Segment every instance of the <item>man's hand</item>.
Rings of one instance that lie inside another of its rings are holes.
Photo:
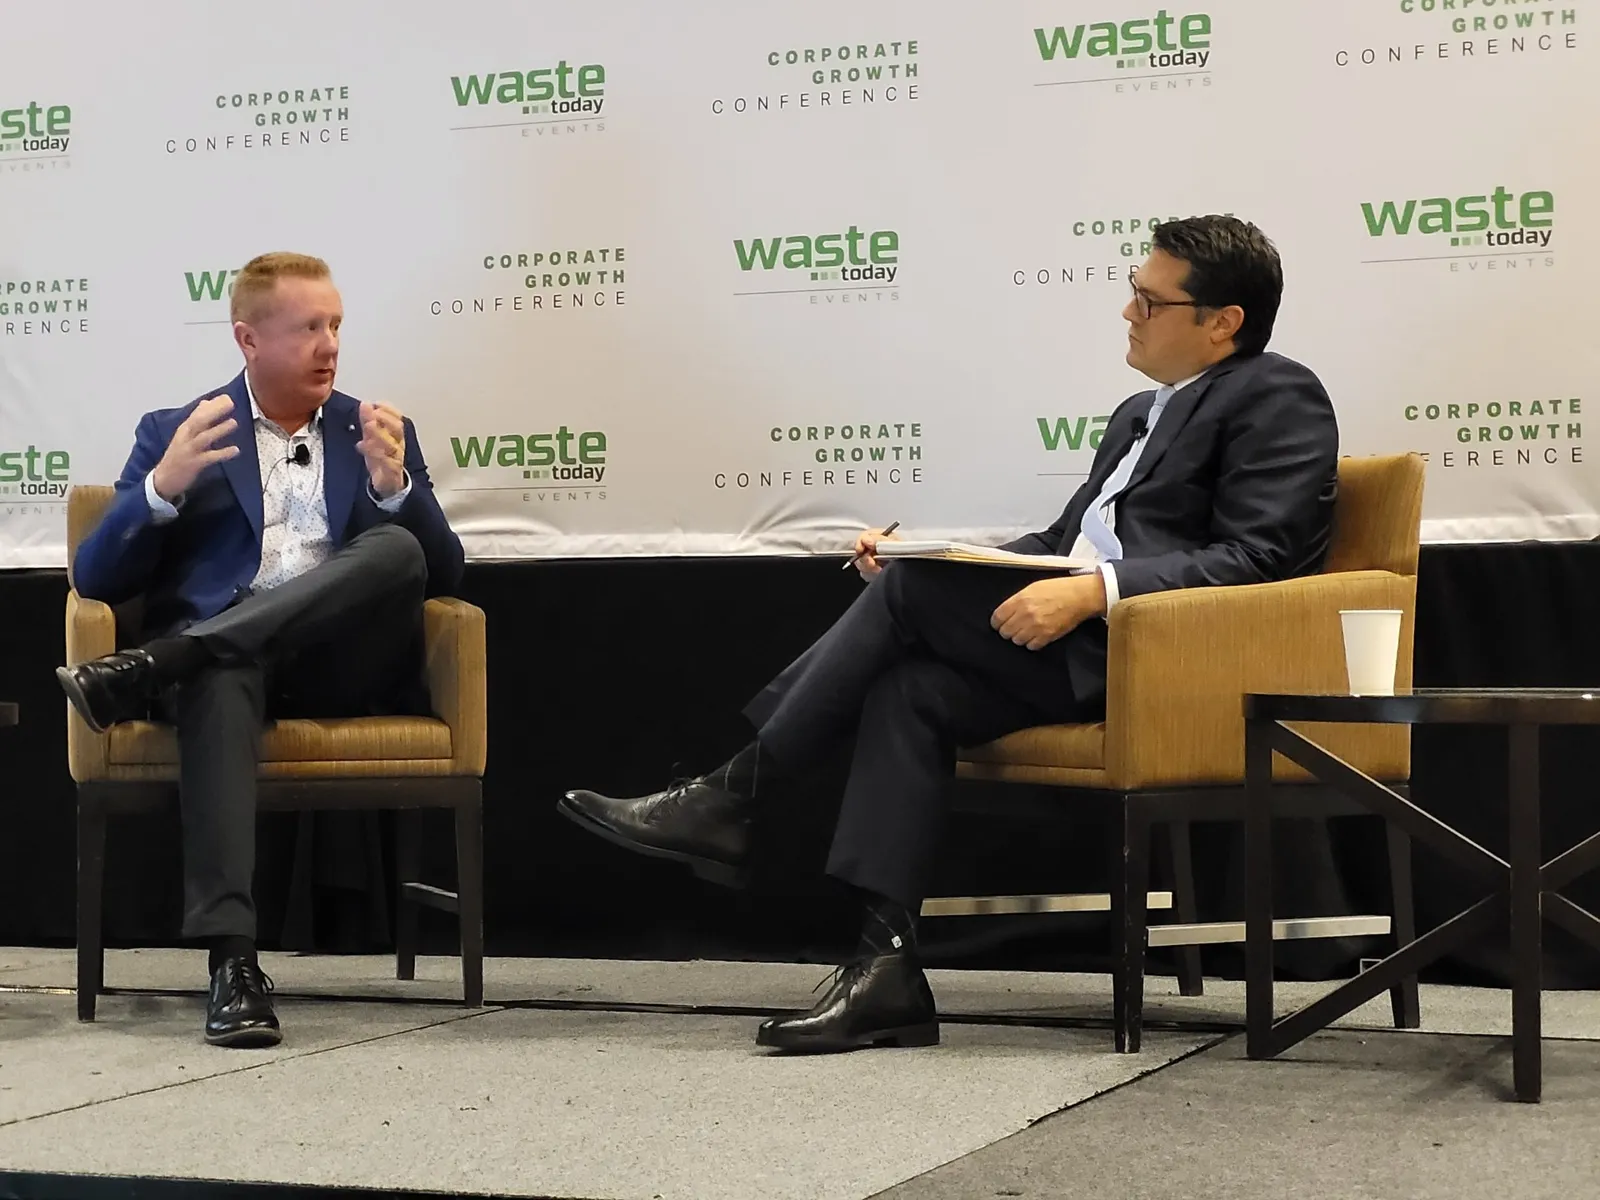
[[[858,556],[856,563],[857,569],[863,577],[869,579],[881,573],[883,567],[876,557],[877,545],[884,540],[899,540],[898,535],[892,534],[885,536],[882,530],[869,530],[861,533],[856,540],[853,553]]]
[[[1088,574],[1045,579],[1034,582],[1012,596],[999,606],[991,616],[991,624],[1001,636],[1032,651],[1037,651],[1066,635],[1086,620],[1106,613],[1106,598],[1103,578],[1097,570]]]
[[[361,439],[356,446],[366,463],[373,491],[381,501],[399,493],[405,485],[404,456],[405,449],[404,418],[399,411],[388,405],[363,401],[360,405]]]
[[[177,429],[165,453],[152,472],[152,484],[157,495],[170,504],[185,492],[207,466],[237,457],[239,450],[237,445],[218,446],[217,442],[233,433],[238,423],[231,415],[234,401],[225,394],[211,397],[199,403]]]

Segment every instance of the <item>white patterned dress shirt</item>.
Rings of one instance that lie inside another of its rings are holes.
[[[307,424],[291,436],[261,412],[246,374],[245,384],[250,403],[262,491],[263,521],[260,566],[250,586],[252,591],[270,590],[324,563],[333,551],[324,486],[323,411],[319,408]],[[156,494],[152,473],[145,480],[146,497],[156,523],[163,524],[177,517],[183,498],[172,505]],[[378,500],[368,481],[369,495],[383,512],[397,512],[410,492],[409,475],[401,490],[387,500]],[[293,461],[298,446],[305,445],[310,460],[303,465]]]

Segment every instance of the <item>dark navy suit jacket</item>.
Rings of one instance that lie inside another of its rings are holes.
[[[1319,571],[1329,548],[1337,486],[1338,430],[1332,402],[1313,371],[1276,353],[1226,359],[1174,395],[1156,423],[1128,485],[1115,497],[1115,529],[1124,557],[1114,565],[1121,599],[1171,589],[1270,582]],[[1051,528],[1024,536],[1007,547],[1025,553],[1068,554],[1080,532],[1083,515],[1135,440],[1136,427],[1148,417],[1155,395],[1153,389],[1128,398],[1113,412],[1087,478]],[[1104,687],[1104,623],[1092,621],[1081,628],[1090,636],[1075,639],[1070,664],[1079,698],[1098,695]]]
[[[140,419],[132,452],[115,486],[117,494],[101,523],[78,547],[73,564],[74,587],[85,597],[116,604],[142,596],[144,631],[170,633],[223,611],[252,582],[260,566],[263,518],[262,484],[249,398],[243,372],[219,392],[210,392],[183,407],[149,412]],[[459,585],[464,567],[464,551],[438,504],[411,420],[405,419],[405,466],[412,488],[397,514],[384,513],[371,498],[365,462],[356,446],[360,438],[359,402],[335,390],[323,406],[324,488],[330,535],[336,549],[371,527],[392,521],[408,529],[420,542],[428,566],[428,595],[451,594]],[[145,478],[163,456],[179,426],[201,400],[220,394],[232,397],[237,428],[218,445],[237,445],[240,453],[228,461],[207,467],[186,492],[178,519],[157,525],[145,495]]]

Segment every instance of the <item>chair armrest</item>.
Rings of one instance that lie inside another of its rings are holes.
[[[65,619],[65,658],[68,666],[113,653],[116,648],[116,618],[110,606],[100,601],[86,599],[71,589],[67,596]],[[67,710],[68,765],[71,776],[79,784],[109,778],[108,739],[106,735],[94,733],[68,703]]]
[[[1411,686],[1415,578],[1379,570],[1318,575],[1261,585],[1176,590],[1133,597],[1118,604],[1109,617],[1105,768],[1117,787],[1133,788],[1239,782],[1243,776],[1242,693],[1343,691],[1347,686],[1339,609],[1351,608],[1399,609],[1404,612],[1396,686]],[[1313,726],[1317,742],[1377,778],[1399,780],[1409,775],[1409,731],[1403,727],[1337,726]],[[1305,773],[1278,759],[1277,777],[1303,780]]]
[[[425,671],[434,709],[451,729],[453,764],[452,774],[482,777],[487,755],[486,655],[486,617],[482,610],[458,598],[438,598],[427,601],[424,607]]]

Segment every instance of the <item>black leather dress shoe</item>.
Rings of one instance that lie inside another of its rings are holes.
[[[150,655],[141,649],[120,651],[70,667],[57,667],[56,677],[73,706],[95,733],[103,733],[110,725],[144,715],[156,690],[154,663]]]
[[[270,995],[274,985],[258,965],[244,958],[231,958],[224,961],[212,975],[207,1010],[205,1040],[210,1044],[238,1048],[269,1047],[279,1044],[282,1036]]]
[[[722,886],[742,887],[746,880],[744,866],[750,835],[750,800],[699,778],[676,783],[664,791],[638,798],[616,799],[585,790],[568,791],[558,804],[558,811],[583,827],[619,845],[642,854],[686,863],[699,876]]]
[[[940,1031],[934,999],[924,974],[909,951],[903,951],[864,958],[839,969],[828,992],[806,1013],[795,1017],[771,1019],[759,1026],[757,1044],[786,1051],[809,1053],[834,1052],[872,1046],[929,1046],[939,1043]]]

